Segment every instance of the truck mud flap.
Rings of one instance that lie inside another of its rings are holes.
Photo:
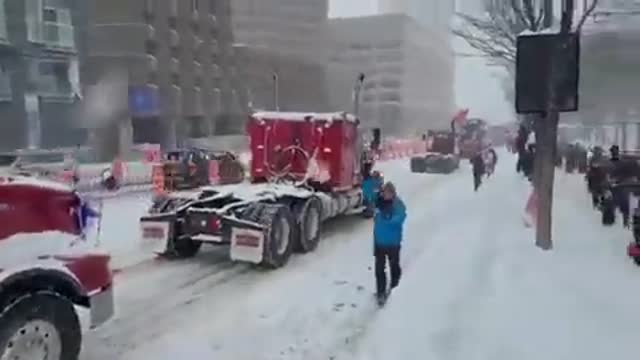
[[[232,261],[246,262],[256,264],[263,262],[265,237],[263,225],[243,220],[229,216],[224,216],[222,219],[223,232],[228,239],[230,246],[230,257]]]
[[[176,220],[175,216],[159,216],[156,215],[152,216],[148,216],[140,218],[140,233],[141,239],[145,248],[150,248],[152,252],[162,255],[166,253],[170,240],[173,235],[174,223]]]
[[[89,300],[90,304],[90,328],[94,329],[104,324],[114,316],[115,312],[115,303],[113,289],[111,285],[101,291],[91,295]]]
[[[259,231],[247,228],[232,227],[230,233],[230,239],[231,243],[230,252],[230,256],[231,260],[236,261],[247,262],[255,264],[263,262],[265,237],[264,236],[264,231]]]

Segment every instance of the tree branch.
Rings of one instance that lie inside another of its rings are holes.
[[[575,32],[580,33],[583,26],[587,19],[595,10],[599,2],[599,0],[591,0],[590,6],[586,9],[581,18],[577,26]]]

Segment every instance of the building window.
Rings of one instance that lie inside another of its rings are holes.
[[[5,4],[6,0],[0,0],[0,40],[8,41],[8,38],[7,23],[6,19]]]
[[[0,102],[5,101],[11,101],[13,97],[12,95],[11,80],[10,74],[6,67],[0,64]]]
[[[72,94],[72,85],[70,81],[70,63],[65,61],[47,60],[35,60],[30,65],[30,84],[35,87],[36,92],[43,97],[70,98]]]
[[[154,0],[144,0],[144,16],[146,21],[148,22],[153,18],[154,10]]]
[[[53,0],[26,0],[25,5],[28,40],[32,42],[41,43],[51,45],[58,47],[75,48],[74,29],[72,19],[71,10],[65,7],[61,7],[59,3]]]
[[[169,3],[170,1],[169,17],[172,18],[177,18],[178,14],[178,0],[170,0]]]

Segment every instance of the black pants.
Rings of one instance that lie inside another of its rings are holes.
[[[386,261],[389,262],[391,277],[390,284],[391,289],[392,289],[398,286],[401,275],[400,258],[400,246],[393,246],[385,247],[387,246],[374,246],[375,266],[375,271],[377,294],[382,294],[386,292],[387,288]]]
[[[474,179],[474,190],[477,191],[480,186],[482,182],[482,174],[475,174],[473,175]]]

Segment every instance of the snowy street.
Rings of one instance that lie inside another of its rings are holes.
[[[604,229],[598,222],[598,214],[591,209],[581,176],[558,174],[555,208],[555,250],[545,254],[533,246],[533,230],[523,227],[523,210],[530,186],[515,174],[512,155],[503,153],[496,173],[474,194],[468,163],[452,175],[410,174],[407,159],[380,164],[386,179],[394,182],[408,209],[402,254],[403,278],[386,307],[379,311],[373,297],[374,287],[371,222],[357,217],[333,221],[325,225],[323,242],[314,253],[294,257],[285,268],[275,271],[264,271],[228,261],[224,249],[206,248],[196,259],[174,262],[157,262],[137,237],[137,218],[148,205],[149,196],[134,196],[105,202],[101,245],[113,252],[115,267],[122,269],[116,277],[117,317],[107,326],[85,335],[83,360],[200,359],[248,360],[293,359],[541,359],[570,359],[635,358],[635,332],[640,316],[635,310],[640,290],[639,270],[624,254],[631,233],[618,227]]]

